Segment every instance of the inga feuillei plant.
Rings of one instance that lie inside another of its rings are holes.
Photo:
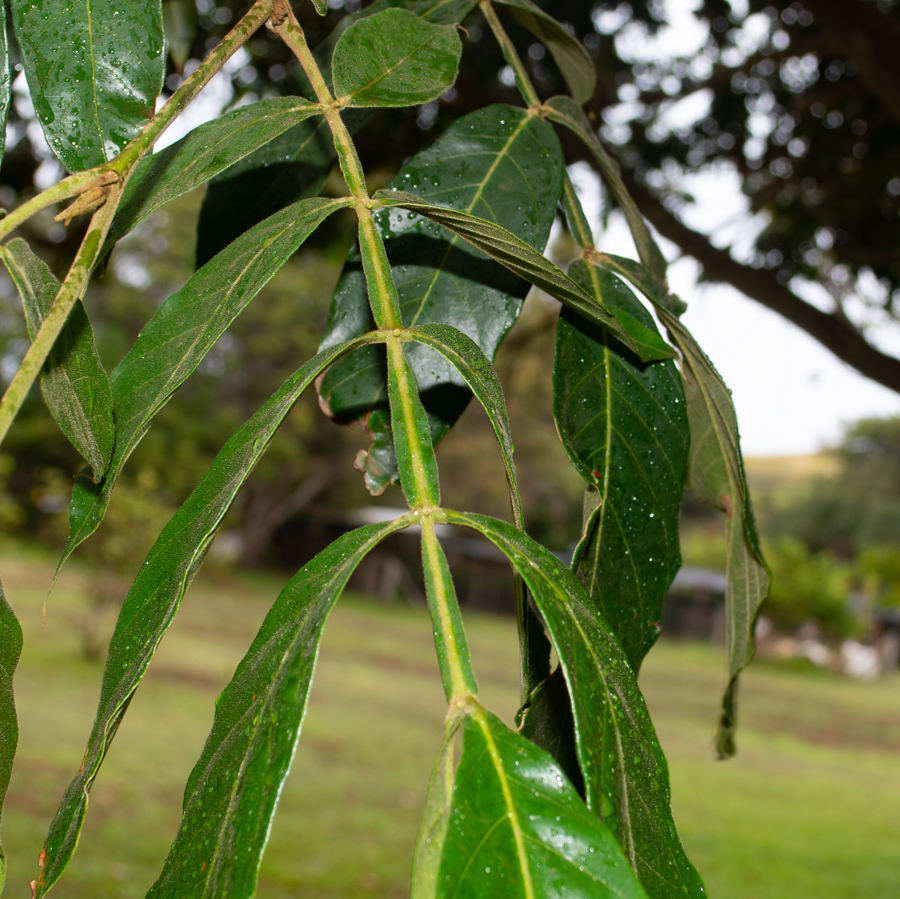
[[[359,462],[372,493],[398,483],[410,508],[397,519],[347,532],[301,569],[284,587],[216,705],[213,728],[186,785],[181,825],[149,897],[251,897],[271,822],[302,726],[324,624],[356,565],[386,537],[408,527],[420,533],[424,578],[448,714],[413,859],[413,897],[700,897],[704,884],[682,849],[670,808],[667,766],[637,682],[638,667],[658,636],[662,602],[679,564],[678,515],[684,486],[728,516],[727,680],[717,743],[721,755],[733,752],[736,678],[752,654],[752,627],[768,581],[754,533],[730,393],[679,317],[686,306],[666,288],[666,263],[582,107],[594,90],[594,65],[571,33],[530,0],[380,0],[345,18],[324,45],[311,50],[288,0],[258,0],[148,121],[163,84],[166,57],[161,0],[11,0],[11,17],[35,111],[51,148],[69,174],[0,219],[0,254],[21,296],[32,342],[0,405],[0,437],[5,436],[35,379],[54,418],[88,464],[73,485],[65,559],[100,526],[122,467],[158,413],[243,309],[329,215],[350,209],[358,221],[358,238],[339,279],[318,355],[306,361],[230,439],[156,542],[124,601],[106,659],[96,716],[83,760],[64,794],[42,851],[34,895],[45,896],[73,858],[91,790],[126,710],[230,505],[298,397],[310,387],[337,419],[366,419],[373,445]],[[152,317],[109,377],[100,362],[83,300],[90,278],[119,240],[158,207],[207,182],[226,195],[229,170],[257,170],[263,184],[269,162],[308,162],[269,215],[222,245]],[[524,532],[506,405],[492,361],[532,284],[561,301],[553,379],[555,421],[565,451],[586,482],[583,530],[570,568]],[[513,731],[481,704],[447,560],[435,532],[438,524],[473,530],[506,554],[515,583],[521,667],[521,708]],[[522,105],[490,105],[460,117],[402,167],[387,188],[370,194],[354,141],[371,108],[416,106],[436,100],[455,84],[468,15],[482,15],[514,76]],[[304,87],[298,94],[260,100],[222,115],[157,153],[153,145],[218,70],[259,28],[266,28],[295,55]],[[511,511],[507,521],[442,506],[435,449],[473,394],[490,418],[506,472]],[[582,140],[631,227],[639,260],[599,251],[565,167],[559,133]],[[62,283],[13,230],[55,203],[62,221],[90,215],[84,238]],[[17,735],[11,680],[23,639],[13,611],[4,598],[0,604],[0,801],[8,784]],[[547,47],[570,93],[541,100],[504,26],[512,19]],[[542,254],[559,210],[581,253],[565,273]],[[2,28],[2,109],[10,100],[6,30]],[[321,195],[335,161],[345,187]]]

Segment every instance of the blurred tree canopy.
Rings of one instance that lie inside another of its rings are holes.
[[[659,232],[700,263],[708,280],[726,282],[795,323],[860,372],[893,390],[900,390],[900,360],[885,350],[884,334],[895,323],[900,291],[900,78],[900,4],[895,0],[806,0],[802,3],[765,0],[599,0],[538,0],[582,39],[598,70],[598,88],[589,105],[592,119],[619,157],[646,216]],[[467,19],[460,87],[418,110],[386,111],[359,121],[368,138],[360,142],[368,169],[396,170],[407,156],[475,103],[517,101],[511,74],[476,13]],[[169,89],[221,38],[246,5],[243,0],[165,0],[170,42]],[[296,67],[279,43],[260,36],[228,68],[231,85],[224,100],[233,105],[266,95],[304,91]],[[34,178],[48,180],[53,166],[21,89],[16,93],[1,201],[6,207],[32,192]],[[692,176],[731,176],[734,189],[743,192],[746,212],[734,225],[711,236],[693,225]],[[256,206],[251,176],[231,180],[228,190],[211,191],[198,253],[204,259],[217,242],[204,233],[222,219],[215,212],[223,203]],[[510,21],[511,32],[527,41],[533,79],[546,98],[561,90],[561,77],[542,45]],[[329,16],[318,18],[311,3],[299,4],[297,12],[313,44],[343,16],[360,8],[360,0],[331,0]],[[63,226],[50,226],[49,240],[66,243]]]

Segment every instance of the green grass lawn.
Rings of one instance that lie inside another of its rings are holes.
[[[640,678],[670,762],[675,813],[687,850],[704,875],[713,899],[896,899],[900,889],[900,696],[897,677],[866,684],[758,665],[743,680],[738,758],[726,763],[715,762],[711,742],[723,672],[721,654],[700,646],[661,644],[650,655]],[[441,740],[443,704],[427,614],[421,609],[379,605],[345,596],[327,625],[313,693],[293,769],[282,797],[261,875],[260,897],[405,897],[409,863],[430,770]],[[153,882],[177,828],[183,785],[211,725],[215,695],[224,687],[280,585],[261,576],[226,585],[201,580],[190,592],[134,701],[94,788],[82,841],[68,874],[53,894],[62,897],[142,897]],[[66,571],[50,599],[46,628],[40,629],[40,605],[52,571],[46,562],[19,554],[0,559],[4,584],[26,632],[26,647],[16,681],[21,727],[20,751],[4,814],[3,839],[10,861],[8,896],[27,897],[41,843],[63,788],[80,763],[97,696],[101,666],[81,659],[76,625],[85,608],[86,575]],[[470,614],[466,622],[484,701],[509,722],[518,701],[514,623]]]

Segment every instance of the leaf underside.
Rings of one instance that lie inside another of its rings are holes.
[[[75,305],[43,368],[41,376],[41,388],[47,407],[65,435],[91,467],[95,484],[103,478],[111,456],[115,433],[111,387],[94,341],[93,332],[82,304],[79,300]],[[34,254],[24,240],[15,238],[0,248],[7,269],[21,296],[29,335],[33,340],[53,304],[61,285],[44,262]]]

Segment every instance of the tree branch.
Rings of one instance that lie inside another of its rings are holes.
[[[645,188],[637,184],[627,169],[623,174],[628,188],[646,219],[665,237],[676,244],[683,252],[697,260],[710,280],[730,284],[751,299],[776,312],[805,331],[842,360],[870,379],[900,394],[900,360],[877,349],[839,313],[826,313],[799,298],[786,287],[778,283],[772,273],[737,262],[727,250],[715,247],[706,236],[688,227]]]

